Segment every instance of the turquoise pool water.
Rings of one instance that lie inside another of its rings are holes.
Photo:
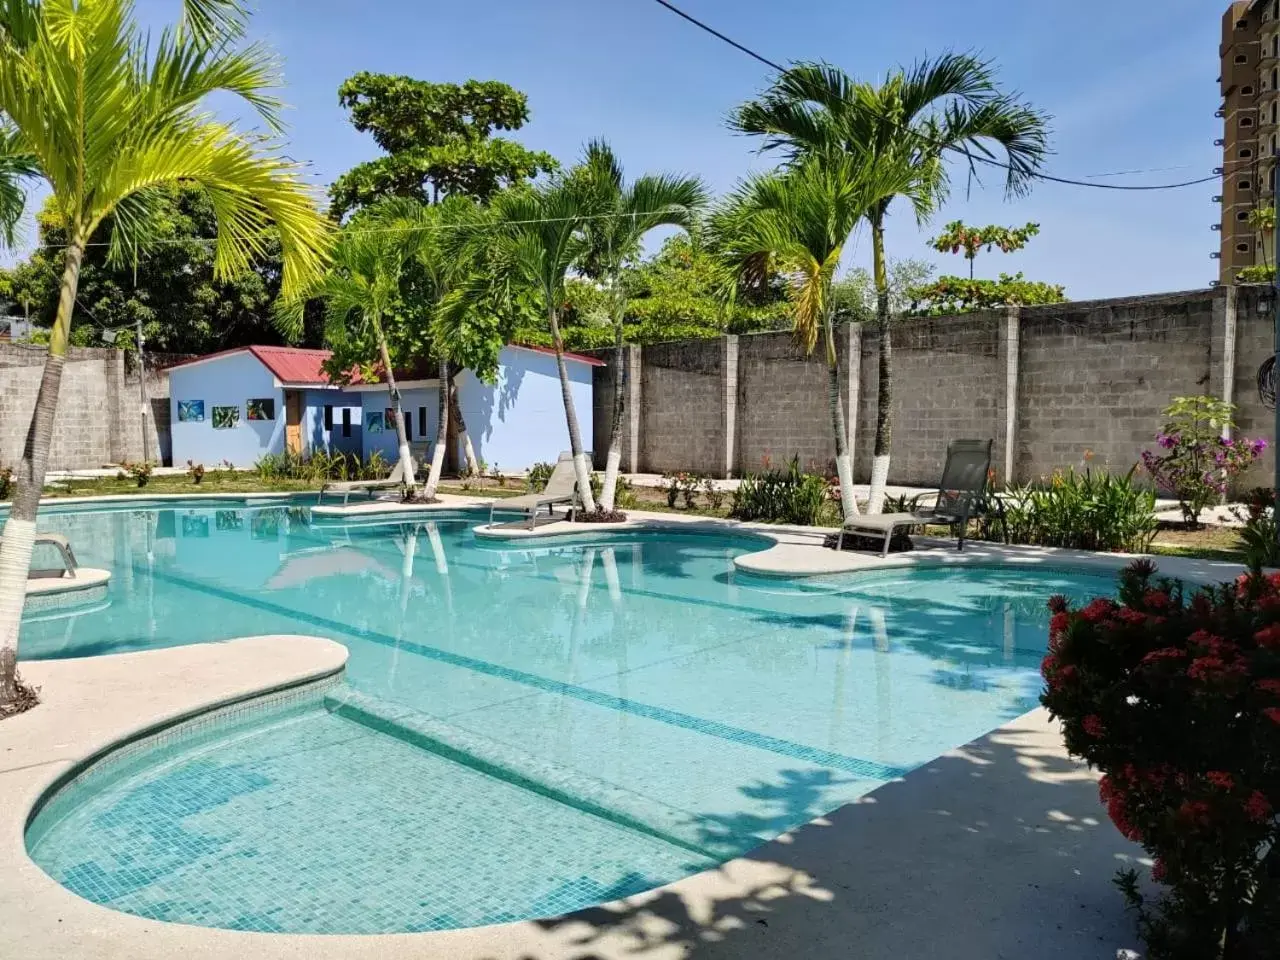
[[[655,886],[714,864],[847,802],[1036,706],[1047,625],[1044,600],[1056,592],[1081,598],[1114,592],[1112,580],[1061,571],[966,568],[900,571],[796,585],[737,574],[731,558],[766,545],[754,538],[666,534],[511,549],[479,544],[469,531],[480,515],[456,513],[424,522],[345,525],[313,521],[306,507],[192,503],[47,514],[40,527],[69,534],[84,564],[113,570],[107,607],[33,619],[23,627],[23,659],[93,655],[265,633],[301,633],[331,637],[351,649],[345,684],[188,736],[170,736],[80,779],[42,811],[27,833],[31,857],[54,877],[85,898],[145,917],[237,929],[356,933],[442,929],[556,914]]]

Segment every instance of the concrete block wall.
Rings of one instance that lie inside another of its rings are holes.
[[[941,475],[948,441],[957,438],[1000,438],[1003,424],[998,414],[1003,372],[999,338],[1003,312],[960,317],[898,322],[891,331],[894,380],[891,477],[894,483],[936,485]],[[854,459],[855,475],[860,481],[870,479],[878,405],[879,331],[867,326],[862,339],[858,440]]]
[[[938,481],[948,440],[962,437],[995,439],[994,465],[999,476],[1025,483],[1086,462],[1124,472],[1153,444],[1165,408],[1174,396],[1203,393],[1227,397],[1238,405],[1238,435],[1273,440],[1274,414],[1257,399],[1257,368],[1273,350],[1273,300],[1252,288],[1225,288],[900,321],[894,325],[894,429],[890,482],[927,485]],[[627,420],[639,471],[695,470],[713,475],[759,470],[766,456],[776,465],[798,454],[807,469],[826,469],[834,455],[822,351],[806,357],[783,332],[630,348],[640,395]],[[841,396],[849,417],[856,478],[864,483],[870,475],[877,404],[878,344],[874,327],[840,330]],[[602,466],[612,400],[612,370],[597,373],[595,404],[597,458]],[[1243,485],[1271,483],[1271,455],[1245,478]]]
[[[60,387],[48,468],[56,470],[94,468],[123,461],[143,459],[141,402],[136,369],[131,369],[123,352],[112,349],[73,348],[69,349]],[[45,348],[0,343],[0,464],[15,465],[21,458],[27,430],[34,409],[46,355]],[[168,436],[168,377],[162,370],[149,370],[147,381],[151,413],[148,433],[149,459],[162,463]]]
[[[656,344],[644,347],[640,379],[642,425],[639,458],[642,469],[660,473],[670,470],[695,469],[712,474],[721,471],[725,439],[723,386],[725,345],[723,339]],[[595,400],[596,415],[610,420],[609,410],[602,411]],[[603,450],[597,446],[597,456],[603,463]]]
[[[1198,296],[1155,297],[1125,302],[1099,302],[1021,310],[1021,356],[1017,416],[1017,475],[1022,479],[1037,479],[1056,468],[1084,464],[1086,451],[1093,452],[1092,464],[1106,465],[1113,471],[1127,471],[1152,444],[1165,408],[1173,396],[1221,392],[1221,383],[1212,382],[1215,296],[1208,291]]]

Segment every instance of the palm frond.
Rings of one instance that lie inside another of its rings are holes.
[[[240,39],[244,34],[247,26],[248,14],[246,6],[239,0],[184,0],[184,7],[182,24],[201,45],[211,47]]]

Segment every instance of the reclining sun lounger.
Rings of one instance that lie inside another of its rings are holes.
[[[991,459],[993,440],[956,440],[949,445],[942,477],[934,506],[905,513],[853,516],[846,520],[837,539],[836,549],[841,550],[845,533],[872,533],[885,535],[881,557],[887,556],[893,533],[899,527],[912,527],[930,524],[944,524],[958,527],[958,549],[963,550],[968,522],[975,504],[984,495]]]
[[[402,461],[398,461],[387,479],[379,480],[349,481],[329,481],[323,484],[317,498],[317,503],[322,503],[325,493],[343,494],[343,505],[346,506],[352,493],[363,491],[368,491],[370,500],[376,491],[404,486],[404,466]]]
[[[569,504],[569,519],[575,517],[578,501],[578,494],[572,454],[564,451],[560,456],[543,491],[496,501],[491,505],[490,521],[492,525],[495,511],[524,513],[527,517],[529,530],[535,529],[539,509],[545,506],[549,517],[555,519],[554,505]]]

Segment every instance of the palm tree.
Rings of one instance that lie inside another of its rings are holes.
[[[586,458],[564,358],[564,345],[559,323],[559,313],[564,300],[566,275],[583,251],[582,226],[596,211],[592,194],[577,179],[557,178],[535,188],[511,190],[495,198],[493,206],[498,220],[498,229],[492,240],[499,248],[495,254],[503,263],[506,283],[525,283],[536,292],[552,338],[580,500],[587,513],[596,511],[590,483],[591,475]]]
[[[1028,190],[1047,153],[1047,118],[1013,94],[1000,92],[992,64],[964,54],[950,53],[894,71],[879,85],[853,81],[843,70],[824,64],[802,63],[783,73],[763,96],[740,107],[729,122],[736,130],[765,137],[763,149],[782,148],[793,158],[832,150],[869,155],[878,163],[905,168],[914,173],[898,195],[911,202],[918,220],[923,223],[947,199],[950,181],[943,154],[950,149],[969,157],[971,173],[977,173],[979,161],[1002,155],[1005,166],[1005,191],[1012,197]],[[882,508],[890,461],[893,387],[889,294],[884,237],[885,222],[894,197],[886,196],[867,212],[871,229],[879,347],[877,422],[869,511],[877,514]]]
[[[283,252],[282,295],[297,295],[323,267],[328,237],[326,223],[291,163],[268,150],[263,136],[238,133],[233,125],[216,121],[200,106],[210,93],[225,92],[240,97],[258,112],[273,133],[280,130],[277,101],[269,92],[276,78],[275,59],[260,45],[237,48],[233,41],[243,33],[247,18],[238,0],[186,0],[184,20],[150,44],[137,28],[129,0],[9,0],[0,7],[0,113],[7,131],[5,149],[46,182],[69,235],[59,299],[44,371],[17,476],[16,492],[0,549],[0,703],[16,697],[18,636],[38,506],[49,456],[54,413],[73,319],[80,268],[86,246],[105,219],[111,217],[111,250],[119,257],[147,247],[149,214],[160,187],[185,182],[205,189],[216,211],[215,269],[222,278],[234,274],[265,252],[273,227]]]
[[[331,268],[308,290],[309,295],[325,303],[325,340],[342,356],[352,342],[373,342],[384,375],[395,422],[398,450],[405,486],[415,487],[416,478],[385,324],[393,320],[401,304],[401,285],[406,266],[414,254],[412,237],[418,205],[412,201],[393,199],[384,201],[353,218],[338,236],[334,248]],[[301,328],[302,303],[294,300],[277,313],[284,328],[294,334]]]
[[[625,405],[626,371],[624,341],[624,322],[628,297],[622,278],[624,265],[640,253],[643,236],[660,225],[690,229],[699,211],[706,205],[707,193],[699,178],[648,174],[626,185],[621,166],[610,147],[602,139],[589,142],[583,162],[570,173],[591,195],[595,215],[582,223],[584,247],[577,266],[582,275],[602,285],[609,297],[609,315],[614,329],[615,363],[614,401],[606,466],[601,495],[601,508],[609,512],[613,509],[621,456],[621,430]]]
[[[734,271],[733,292],[741,283],[758,284],[777,274],[785,278],[793,314],[795,340],[809,354],[822,336],[828,372],[828,395],[842,505],[845,518],[857,514],[844,409],[840,399],[840,373],[833,322],[838,305],[831,288],[847,241],[857,225],[876,204],[902,187],[903,170],[847,153],[835,151],[810,155],[780,172],[755,177],[744,182],[711,218],[711,242]]]

